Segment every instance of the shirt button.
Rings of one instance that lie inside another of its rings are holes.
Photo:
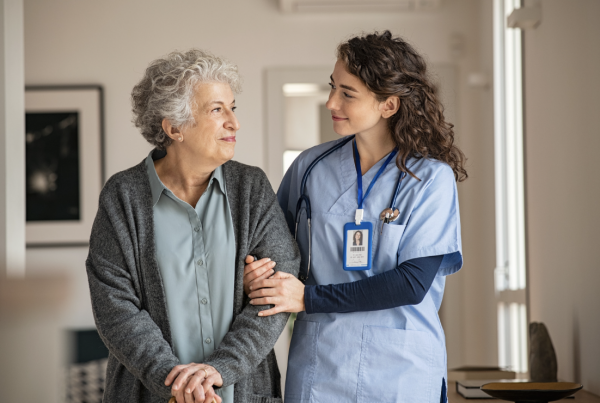
[[[203,265],[203,260],[201,259],[200,258],[197,262],[198,265],[201,266]]]
[[[210,338],[206,338],[205,341],[205,343],[210,344],[212,340]]]
[[[194,231],[197,232],[199,232],[199,227],[194,227]]]
[[[205,298],[204,297],[201,301],[202,304],[206,305],[208,302],[209,301]]]

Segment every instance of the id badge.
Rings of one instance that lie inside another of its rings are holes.
[[[343,269],[347,271],[368,270],[372,269],[372,246],[373,226],[371,222],[364,221],[357,225],[354,221],[344,225],[344,254]]]

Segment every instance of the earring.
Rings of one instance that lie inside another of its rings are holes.
[[[179,137],[179,141],[182,142],[183,141],[183,137]]]

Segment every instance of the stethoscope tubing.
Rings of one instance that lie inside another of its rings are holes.
[[[355,135],[348,136],[348,137],[324,152],[313,161],[306,170],[303,176],[300,189],[301,193],[296,207],[295,228],[294,239],[297,240],[298,227],[303,201],[304,203],[307,216],[307,223],[309,236],[308,237],[308,262],[306,274],[300,273],[299,277],[301,281],[305,281],[308,277],[311,265],[312,248],[311,208],[310,198],[305,193],[307,180],[310,173],[317,164],[319,162],[346,144],[354,139]]]
[[[396,205],[397,197],[398,197],[401,185],[401,182],[406,174],[406,173],[401,171],[396,183],[396,189],[392,199],[390,203],[390,209],[394,209],[392,208]]]

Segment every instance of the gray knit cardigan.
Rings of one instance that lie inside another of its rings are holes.
[[[91,234],[89,254],[86,263],[94,315],[99,334],[109,350],[109,356],[104,397],[106,403],[137,402],[166,403],[171,396],[170,389],[164,385],[164,380],[173,367],[180,364],[173,352],[164,288],[155,256],[155,247],[151,191],[144,160],[138,165],[111,177],[101,192],[98,211]],[[234,403],[270,403],[281,402],[280,377],[273,348],[287,321],[288,314],[283,313],[268,317],[258,317],[259,310],[268,308],[251,306],[243,290],[244,259],[247,254],[271,258],[278,263],[275,269],[297,275],[300,262],[299,253],[266,175],[258,168],[230,161],[223,165],[226,187],[235,231],[236,255],[233,323],[220,345],[205,362],[217,369],[223,378],[224,386],[234,384]]]

